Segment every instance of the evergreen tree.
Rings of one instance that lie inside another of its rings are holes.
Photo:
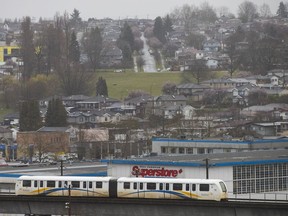
[[[34,69],[35,63],[35,58],[33,40],[33,31],[31,27],[31,18],[26,16],[21,24],[21,34],[20,39],[21,51],[21,55],[23,59],[24,65],[23,63],[23,68],[22,77],[25,79],[23,80],[27,80],[34,74],[32,74]]]
[[[73,31],[71,35],[71,37],[69,47],[69,57],[70,61],[74,62],[75,63],[79,63],[80,61],[80,49],[79,44],[76,37],[76,33]]]
[[[100,76],[96,85],[96,95],[102,95],[106,97],[108,97],[108,91],[107,87],[106,80],[101,77]]]
[[[162,19],[161,17],[157,17],[155,20],[153,31],[153,32],[155,36],[156,37],[163,43],[167,42],[166,41],[165,32],[165,30]]]
[[[133,62],[132,59],[132,54],[134,49],[134,45],[135,41],[134,40],[134,36],[130,27],[126,21],[121,31],[119,39],[117,41],[117,46],[121,49],[123,56],[123,62],[124,66],[131,66]]]
[[[164,19],[164,29],[165,33],[169,33],[173,31],[174,31],[173,26],[172,20],[171,20],[169,15],[167,15]]]
[[[120,40],[128,42],[128,43],[130,46],[131,50],[134,50],[134,36],[131,28],[127,22],[125,22],[123,28],[121,29],[121,33],[119,38]]]
[[[42,119],[40,115],[40,112],[38,102],[34,100],[29,100],[21,102],[20,107],[20,117],[19,121],[20,125],[20,131],[35,131],[39,129],[42,125]]]
[[[45,118],[45,126],[50,127],[63,127],[67,126],[67,113],[63,104],[61,100],[59,99],[54,99],[54,98],[49,102],[48,106],[47,111]]]
[[[72,14],[70,15],[71,17],[70,21],[71,27],[76,28],[74,29],[79,29],[81,27],[82,19],[81,19],[79,10],[75,9],[74,9]]]
[[[282,18],[286,18],[287,16],[287,10],[283,2],[280,2],[279,7],[277,11],[278,16],[280,16]]]

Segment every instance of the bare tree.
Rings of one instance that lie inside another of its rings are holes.
[[[264,4],[261,5],[259,9],[259,13],[260,17],[262,17],[266,18],[271,16],[272,15],[269,5],[264,3]]]
[[[242,22],[245,23],[253,21],[258,15],[257,12],[257,7],[253,2],[247,1],[245,1],[239,5],[238,13],[239,19],[241,19]]]

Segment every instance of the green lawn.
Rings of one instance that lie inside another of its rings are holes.
[[[161,91],[162,87],[165,83],[170,82],[177,84],[179,84],[181,80],[181,72],[169,72],[149,73],[139,72],[137,73],[130,71],[120,73],[110,72],[97,72],[97,77],[102,76],[106,81],[108,87],[108,91],[109,97],[118,99],[122,99],[126,97],[131,91],[136,90],[142,90],[150,94],[155,96],[157,95],[161,95]]]

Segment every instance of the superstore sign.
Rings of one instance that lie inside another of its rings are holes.
[[[132,172],[130,173],[134,176],[149,177],[176,177],[184,171],[181,169],[169,169],[162,167],[144,167],[135,165],[135,166],[132,167]]]

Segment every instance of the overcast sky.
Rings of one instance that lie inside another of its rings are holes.
[[[113,19],[134,18],[136,17],[141,18],[148,18],[153,19],[159,16],[164,16],[176,8],[182,6],[186,3],[190,5],[192,4],[197,6],[204,2],[207,2],[216,9],[222,6],[228,7],[231,12],[237,15],[238,6],[245,0],[0,0],[1,10],[0,17],[2,20],[6,18],[22,18],[25,16],[35,17],[37,22],[40,17],[45,18],[53,18],[57,11],[62,15],[65,11],[71,14],[75,7],[80,13],[80,17],[85,20],[89,18],[94,18],[99,19],[109,17]],[[286,2],[286,0],[249,0],[259,6],[265,3],[269,5],[272,13],[275,14],[281,1]]]

